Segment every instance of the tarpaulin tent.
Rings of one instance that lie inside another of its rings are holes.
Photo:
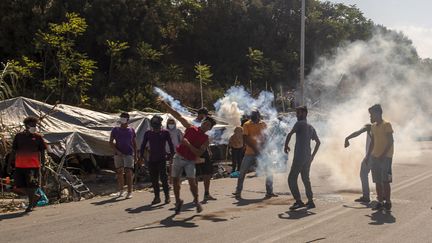
[[[25,117],[32,116],[43,117],[39,129],[47,143],[52,144],[51,149],[53,153],[60,157],[67,155],[78,153],[89,153],[97,155],[109,156],[114,154],[108,143],[110,134],[113,127],[118,125],[119,114],[111,114],[99,112],[63,104],[59,104],[55,106],[31,99],[23,97],[19,97],[6,100],[0,102],[0,107],[1,123],[6,126],[15,127],[20,125]],[[151,113],[135,111],[129,113],[131,117],[130,120],[130,127],[134,128],[137,134],[137,145],[140,146],[145,132],[149,129],[149,121],[152,116],[157,114],[163,117],[165,123],[169,115],[162,113]],[[227,125],[223,125],[217,124],[213,130],[220,131],[212,134],[221,134]],[[185,118],[191,121],[194,119],[190,116]],[[183,127],[177,122],[178,128],[183,129]]]

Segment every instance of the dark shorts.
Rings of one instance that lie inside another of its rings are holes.
[[[377,159],[372,157],[369,162],[370,164],[371,162],[370,168],[371,166],[372,178],[374,183],[392,182],[392,158]]]
[[[208,175],[212,175],[213,173],[213,168],[212,161],[209,155],[207,150],[203,155],[202,157],[205,159],[205,162],[200,164],[196,164],[196,176]]]
[[[39,187],[40,169],[38,168],[16,168],[14,173],[15,185],[18,188],[35,188]]]

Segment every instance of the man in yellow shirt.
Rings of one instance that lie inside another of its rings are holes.
[[[391,168],[394,149],[393,130],[390,122],[386,121],[382,118],[382,110],[381,105],[377,104],[369,108],[370,118],[376,122],[372,124],[371,131],[371,142],[367,157],[370,159],[373,182],[376,183],[376,188],[378,199],[378,203],[373,208],[373,210],[380,210],[384,208],[389,211],[392,206],[390,198],[391,194],[391,189],[390,184],[392,181],[392,170]]]
[[[240,174],[238,178],[236,191],[233,193],[236,197],[236,199],[241,199],[241,194],[243,187],[244,180],[247,172],[261,152],[262,146],[264,143],[264,131],[267,127],[265,123],[261,120],[259,111],[256,110],[251,113],[251,119],[243,125],[243,130],[244,142],[246,145],[245,155],[241,164],[240,169]],[[266,179],[266,198],[275,197],[278,196],[273,193],[273,178],[271,174],[272,173],[268,173]]]

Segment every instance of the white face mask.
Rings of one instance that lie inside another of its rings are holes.
[[[30,127],[29,126],[28,131],[32,134],[36,133],[36,129],[37,131],[36,127]]]
[[[123,117],[122,116],[119,120],[120,124],[126,124],[128,121],[128,119]]]
[[[170,129],[174,129],[175,128],[175,124],[168,124],[168,128]]]

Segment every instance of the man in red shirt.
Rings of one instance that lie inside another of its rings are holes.
[[[176,150],[176,154],[173,161],[171,174],[173,179],[173,186],[176,202],[175,212],[176,214],[180,213],[183,201],[180,197],[180,177],[184,169],[189,183],[190,189],[194,198],[194,202],[198,213],[202,211],[202,207],[198,199],[198,189],[195,177],[195,164],[200,163],[199,158],[206,150],[209,145],[209,141],[208,137],[205,133],[210,130],[216,123],[214,119],[210,117],[205,118],[202,122],[200,127],[193,126],[175,110],[169,106],[166,102],[159,98],[160,104],[186,128],[182,143],[177,146]]]
[[[40,185],[39,177],[40,179],[40,167],[44,165],[45,159],[44,153],[47,147],[41,135],[36,133],[36,126],[38,122],[38,118],[34,117],[26,117],[23,122],[25,126],[25,131],[16,134],[14,140],[13,139],[12,151],[15,155],[15,170],[14,174],[16,187],[23,190],[27,194],[29,202],[26,212],[32,211],[41,197],[42,196],[35,192]]]

